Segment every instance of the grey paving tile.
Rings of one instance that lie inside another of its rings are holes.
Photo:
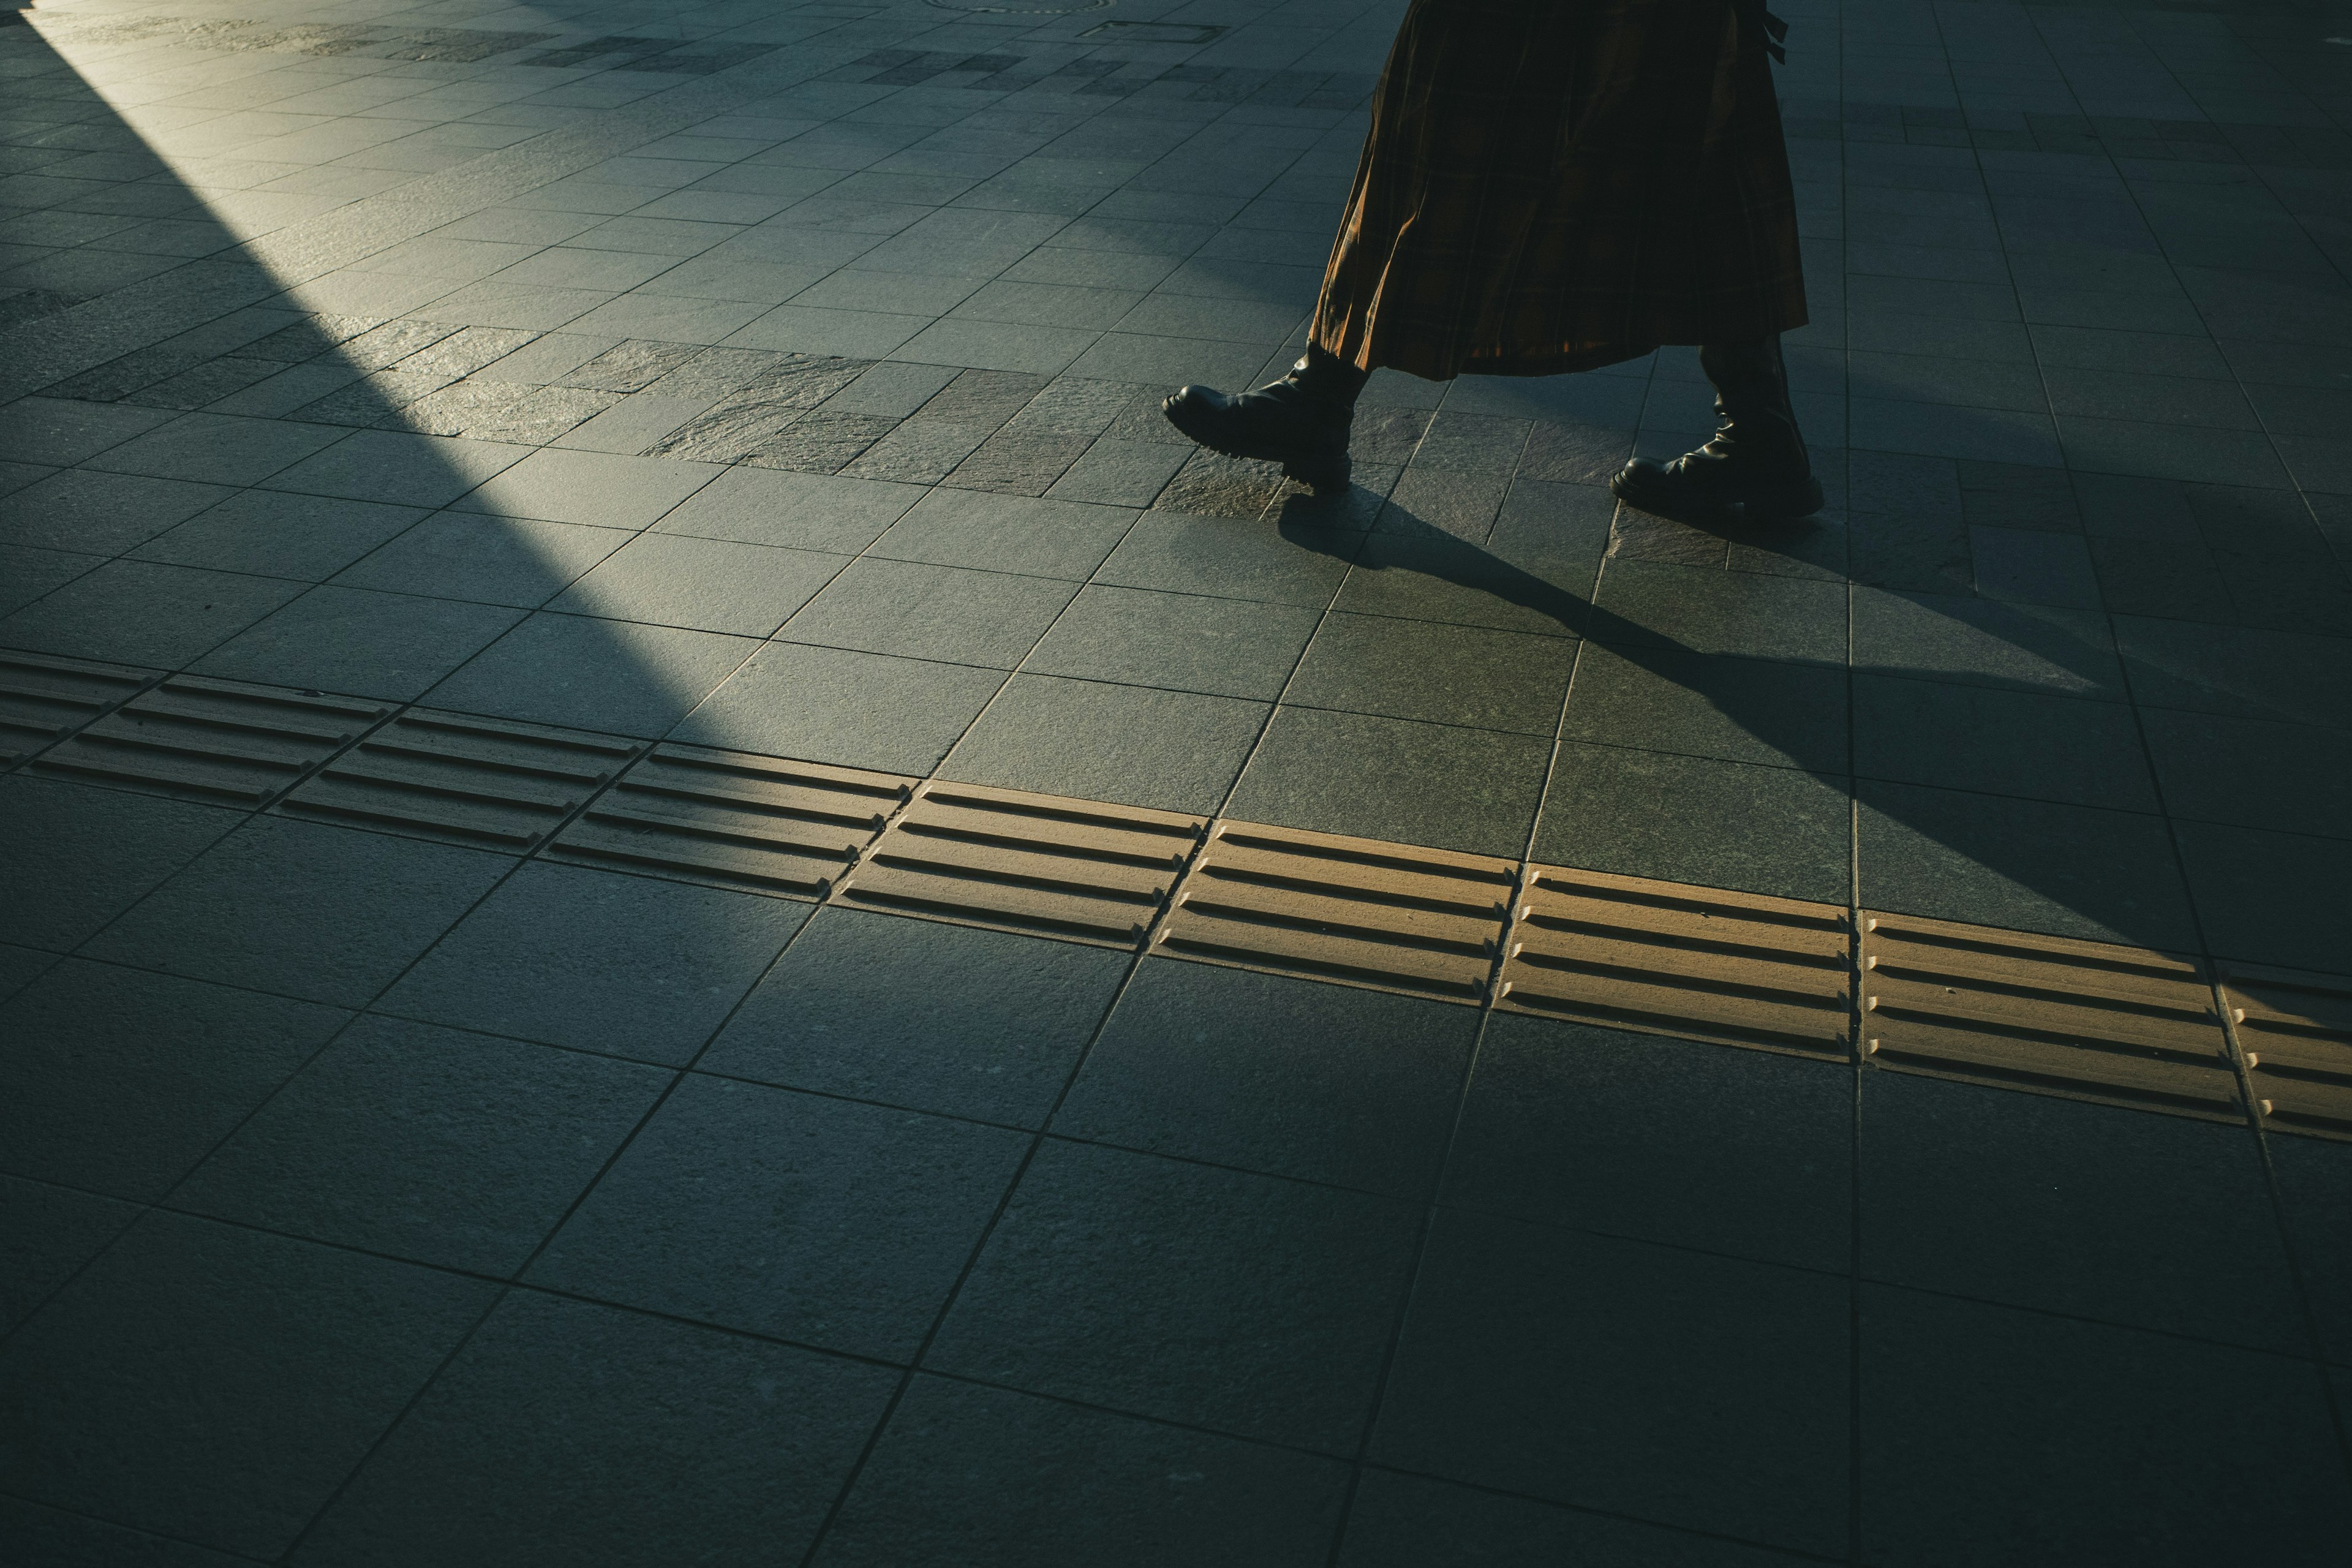
[[[2289,1246],[2294,1249],[2296,1271],[2317,1327],[2322,1354],[2340,1365],[2352,1366],[2352,1254],[2343,1244],[2339,1219],[2347,1201],[2352,1201],[2352,1151],[2344,1144],[2306,1138],[2275,1137],[2269,1141],[2268,1152],[2275,1176]]]
[[[1973,526],[1968,531],[1977,592],[1990,600],[2097,609],[2103,603],[2085,542],[2072,535],[2012,528]]]
[[[1434,1186],[1477,1023],[1474,1009],[1185,962],[1144,963],[1113,1011],[1052,1125],[1055,1134],[1424,1201]]]
[[[1590,642],[1577,665],[1561,734],[1569,741],[1646,747],[1689,755],[1828,772],[1843,772],[1848,763],[1847,675],[1833,668],[1643,647],[1612,648]]]
[[[185,1216],[150,1214],[0,1351],[0,1379],[9,1386],[7,1487],[13,1493],[250,1556],[281,1553],[489,1304],[495,1287],[479,1281]]]
[[[0,411],[0,444],[14,460],[63,466],[79,463],[137,437],[172,420],[171,412],[131,405],[37,396],[16,400]]]
[[[1048,579],[868,557],[850,563],[778,634],[792,641],[1008,670],[1015,668],[1075,595],[1072,584]]]
[[[1099,584],[1173,593],[1205,595],[1321,610],[1330,603],[1363,536],[1358,531],[1315,528],[1290,521],[1271,529],[1255,520],[1203,516],[1171,510],[1144,512],[1094,575]]]
[[[0,781],[0,811],[13,829],[0,840],[0,874],[13,896],[0,904],[0,941],[54,951],[70,951],[239,824],[243,813],[203,805],[100,789],[18,774]]]
[[[192,412],[119,446],[110,447],[89,461],[107,470],[226,485],[256,484],[343,438],[346,433],[335,427]]]
[[[2249,1351],[1898,1289],[1865,1287],[1862,1310],[1862,1552],[1878,1561],[1961,1562],[2023,1553],[2088,1564],[2226,1560],[2258,1537],[2265,1560],[2284,1565],[2329,1562],[2352,1514],[2340,1465],[2327,1440],[2327,1415],[2310,1364]],[[2145,1434],[2161,1431],[2168,1440],[2151,1448]]]
[[[1847,647],[1847,599],[1843,585],[1755,574],[1712,571],[1654,562],[1615,560],[1602,573],[1593,596],[1594,616],[1586,634],[1596,640],[1830,665],[1843,664]]]
[[[1844,1271],[1851,1258],[1853,1085],[1846,1069],[1803,1059],[1498,1013],[1486,1025],[1447,1169],[1442,1202],[1517,1219],[1836,1272]]]
[[[562,1217],[670,1081],[666,1072],[605,1058],[383,1018],[364,1018],[310,1062],[174,1191],[175,1208],[422,1262],[497,1276],[517,1270]]]
[[[1345,1494],[1345,1470],[1335,1461],[919,1374],[897,1409],[814,1561],[830,1568],[919,1561],[946,1539],[969,1564],[1065,1568],[1109,1561],[1149,1566],[1220,1561],[1304,1567],[1324,1563]]]
[[[378,1004],[385,1013],[677,1066],[688,1062],[807,918],[807,906],[758,896],[582,868],[535,863],[525,866],[457,924]]]
[[[1557,728],[1578,646],[1569,639],[1390,617],[1336,613],[1325,616],[1283,696],[1285,703],[1549,737]]]
[[[12,1499],[0,1500],[0,1533],[34,1560],[76,1566],[129,1561],[152,1564],[154,1568],[227,1568],[249,1561],[147,1532],[110,1524],[82,1515]]]
[[[1849,1286],[1843,1278],[1441,1209],[1434,1221],[1372,1439],[1370,1458],[1399,1468],[1633,1517],[1832,1554],[1844,1549],[1848,1510]]]
[[[2113,640],[2102,616],[2057,606],[2015,605],[1941,595],[1857,588],[1853,595],[1853,664],[1858,671],[2121,701],[2123,688]]]
[[[2346,909],[2340,891],[2352,873],[2352,845],[2340,837],[2322,838],[2199,822],[2179,822],[2174,828],[2200,921],[2210,952],[2263,963],[2341,972],[2352,945],[2352,912]]]
[[[723,471],[716,466],[668,458],[631,457],[598,452],[547,450],[527,455],[510,467],[504,466],[456,504],[458,510],[608,527],[644,529]]]
[[[923,775],[933,770],[1004,682],[1001,671],[782,642],[766,645],[671,731],[676,740],[782,756]]]
[[[0,616],[30,604],[102,564],[104,557],[0,544]]]
[[[2115,616],[2116,636],[2135,699],[2141,705],[2341,728],[2352,708],[2352,643],[2326,637],[2120,616]]]
[[[1336,605],[1343,609],[1551,635],[1612,628],[1615,618],[1595,615],[1587,601],[1609,537],[1615,500],[1593,486],[1543,484],[1522,479],[1504,500],[1493,529],[1481,542],[1459,539],[1433,525],[1402,528],[1393,511],[1383,518],[1381,530],[1367,540]]]
[[[1268,705],[1214,696],[1034,675],[1016,675],[975,722],[940,770],[940,776],[971,783],[1168,810],[1211,814],[1223,801],[1265,723]]]
[[[1027,671],[1270,701],[1280,693],[1317,624],[1317,613],[1303,606],[1281,606],[1239,600],[1096,585],[1083,591],[1034,650],[1024,667]]]
[[[608,1308],[521,1290],[507,1297],[325,1515],[295,1560],[306,1564],[485,1560],[618,1564],[665,1555],[689,1541],[698,1550],[740,1558],[805,1552],[886,1405],[897,1374],[882,1369]]]
[[[59,962],[62,956],[58,953],[7,944],[0,944],[0,1003],[14,996]]]
[[[487,605],[320,585],[263,619],[191,667],[199,673],[267,684],[405,700],[415,699],[522,618],[520,611]]]
[[[901,518],[871,547],[874,554],[887,558],[1085,581],[1099,567],[1137,519],[1128,509],[937,488]]]
[[[2269,439],[2260,431],[2203,428],[2179,425],[2060,416],[2058,433],[2068,465],[2090,471],[2287,489],[2290,479]]]
[[[945,1114],[1028,1126],[1041,1125],[1125,975],[1128,960],[1108,951],[974,929],[841,910],[823,910],[748,997],[698,1065],[710,1072]]]
[[[2305,835],[2345,837],[2352,826],[2352,739],[2338,730],[2150,708],[2138,715],[2169,813],[2178,816]]]
[[[673,1093],[532,1267],[529,1278],[569,1291],[864,1355],[904,1361],[914,1353],[1014,1173],[1027,1140],[1023,1133],[696,1075]],[[777,1215],[798,1215],[790,1231],[777,1231]]]
[[[2040,693],[1859,674],[1854,676],[1854,770],[1860,776],[2130,811],[2153,812],[2160,809],[2134,714],[2121,705]]]
[[[335,576],[336,585],[529,609],[544,604],[631,539],[629,531],[449,510],[432,514]]]
[[[137,1218],[141,1211],[137,1205],[63,1186],[14,1177],[0,1177],[0,1329],[14,1331],[45,1300],[92,1259]]]
[[[1339,1568],[1411,1568],[1446,1561],[1509,1563],[1603,1562],[1686,1565],[1690,1568],[1772,1568],[1803,1560],[1764,1548],[1540,1502],[1370,1467],[1361,1473],[1337,1560]]]
[[[166,668],[178,668],[257,621],[303,591],[298,583],[131,561],[117,561],[95,567],[0,621],[0,645]]]
[[[510,868],[508,857],[274,817],[257,817],[219,841],[81,949],[87,955],[151,970],[186,973],[288,995],[350,1005],[362,1005],[394,978]]]
[[[861,551],[924,495],[917,486],[738,467],[730,468],[660,520],[658,531],[754,543],[848,552]]]
[[[233,493],[223,486],[92,470],[64,470],[0,499],[0,541],[14,545],[111,556],[133,548]]]
[[[2180,951],[2197,947],[2196,933],[2164,823],[2152,816],[1866,780],[1857,785],[1860,896],[1864,906],[1968,922]]]
[[[842,570],[847,556],[675,535],[649,535],[636,539],[585,574],[552,604],[553,610],[761,637],[771,635]]]
[[[5,1112],[6,1167],[18,1173],[142,1202],[156,1201],[320,1047],[350,1016],[342,1011],[170,976],[138,973],[68,959],[37,979],[2,1009],[11,1094]]]
[[[751,639],[692,630],[548,613],[533,615],[432,689],[433,703],[459,710],[641,737],[665,734],[761,646]]]
[[[1849,792],[1843,778],[1792,769],[1604,745],[1564,742],[1552,772],[1532,853],[1538,861],[1837,904],[1848,899]]]
[[[930,1368],[1119,1411],[1326,1451],[1349,1451],[1370,1414],[1375,1379],[1411,1257],[1416,1217],[1403,1205],[1362,1194],[1102,1148],[1048,1141],[1032,1162],[925,1360]]]
[[[173,564],[311,581],[325,580],[426,516],[423,509],[257,490],[241,491],[152,539],[134,552],[136,558]]]
[[[331,447],[270,477],[268,488],[314,495],[426,507],[446,506],[499,471],[530,455],[528,448],[511,445],[378,430],[346,433]]]
[[[1520,854],[1540,794],[1550,742],[1538,737],[1287,706],[1278,709],[1226,806],[1229,815],[1275,825],[1507,857]]]

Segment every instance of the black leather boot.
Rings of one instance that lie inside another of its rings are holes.
[[[1368,374],[1312,345],[1284,379],[1231,397],[1210,388],[1189,384],[1163,402],[1163,414],[1179,431],[1203,447],[1232,457],[1280,462],[1285,473],[1321,493],[1347,489],[1350,471],[1348,446],[1354,404]]]
[[[1610,488],[1621,500],[1647,512],[1698,524],[1728,521],[1736,509],[1748,521],[1790,521],[1818,512],[1824,499],[1794,417],[1779,337],[1759,341],[1701,348],[1700,365],[1716,389],[1717,434],[1706,446],[1666,463],[1636,458],[1612,478]]]

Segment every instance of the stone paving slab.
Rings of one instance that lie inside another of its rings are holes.
[[[1332,504],[1174,440],[1153,406],[1178,382],[1247,382],[1296,355],[1395,0],[997,11],[945,4],[385,9],[68,0],[0,26],[0,648],[153,673],[549,729],[1010,790],[2336,975],[2352,967],[2342,737],[2352,705],[2352,467],[2337,431],[2352,307],[2342,210],[2352,57],[2308,14],[2233,5],[1801,5],[1780,83],[1803,218],[1813,323],[1790,338],[1791,377],[1832,506],[1803,530],[1708,533],[1618,510],[1600,485],[1627,454],[1680,451],[1709,418],[1690,352],[1545,382],[1373,380],[1359,418],[1358,490]],[[0,952],[6,1404],[38,1428],[0,1469],[0,1534],[34,1560],[634,1562],[676,1545],[808,1562],[2098,1561],[2329,1561],[2347,1530],[2344,1144],[845,909],[16,772],[0,781],[12,888]]]

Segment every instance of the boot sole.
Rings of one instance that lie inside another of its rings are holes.
[[[1350,482],[1351,460],[1344,450],[1332,456],[1299,455],[1294,450],[1253,447],[1245,443],[1227,443],[1190,426],[1180,415],[1176,397],[1163,399],[1162,413],[1171,426],[1196,444],[1219,454],[1241,459],[1279,462],[1284,475],[1307,486],[1318,495],[1348,489]]]
[[[1753,523],[1798,521],[1822,510],[1825,495],[1818,479],[1810,477],[1801,484],[1718,501],[1703,501],[1658,492],[1621,472],[1611,479],[1609,488],[1621,500],[1654,515],[1688,522],[1721,522],[1738,520]]]

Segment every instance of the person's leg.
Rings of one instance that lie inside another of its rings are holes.
[[[1286,474],[1320,492],[1345,489],[1349,481],[1349,441],[1355,402],[1369,374],[1312,344],[1286,376],[1263,387],[1230,396],[1205,386],[1187,385],[1162,402],[1163,412],[1179,431],[1202,446],[1232,457],[1280,462]]]
[[[1776,335],[1746,342],[1706,345],[1700,352],[1700,365],[1717,392],[1717,433],[1706,445],[1665,463],[1641,458],[1629,462],[1611,481],[1611,490],[1629,504],[1660,515],[1695,521],[1720,521],[1737,507],[1750,521],[1801,519],[1820,510],[1824,499],[1794,416],[1780,339]]]

